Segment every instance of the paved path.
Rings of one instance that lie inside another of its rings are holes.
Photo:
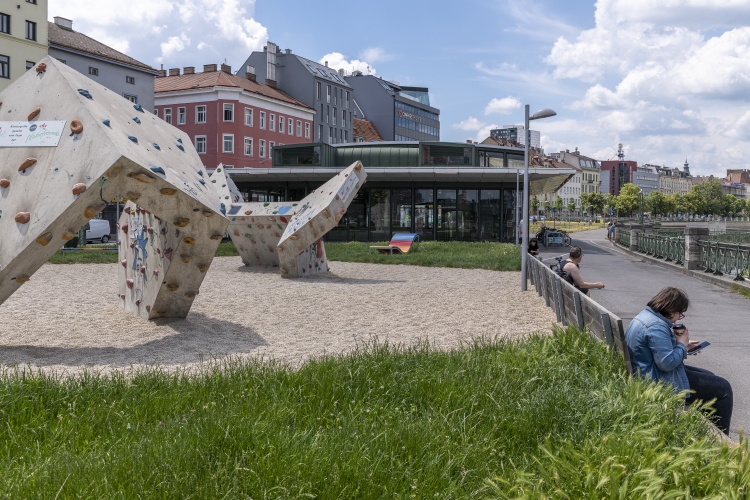
[[[573,244],[582,247],[584,255],[580,268],[585,281],[601,281],[606,285],[604,290],[592,290],[591,295],[593,299],[622,318],[625,328],[655,294],[665,286],[673,286],[683,289],[689,296],[691,304],[684,320],[693,340],[708,340],[712,345],[696,356],[688,356],[686,363],[708,369],[730,381],[734,392],[734,408],[730,432],[733,439],[737,439],[739,428],[750,430],[750,300],[740,295],[684,275],[678,272],[646,263],[621,251],[606,239],[606,229],[572,234]],[[557,247],[546,249],[542,246],[542,255],[546,263],[554,263],[554,256],[568,253],[569,249]]]

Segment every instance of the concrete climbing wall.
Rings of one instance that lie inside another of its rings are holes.
[[[272,266],[279,266],[277,246],[292,216],[296,202],[260,203],[248,203],[234,204],[229,207],[227,213],[230,223],[228,230],[232,240],[245,265]]]
[[[360,162],[356,162],[301,200],[295,208],[294,213],[278,243],[280,276],[289,278],[302,277],[327,271],[328,267],[322,238],[327,232],[336,227],[359,189],[365,183],[367,175]]]
[[[147,212],[148,228],[159,228],[167,236],[179,230],[177,243],[172,243],[173,254],[192,256],[191,261],[173,276],[166,267],[161,283],[151,279],[143,295],[150,297],[151,311],[145,311],[143,299],[137,307],[134,300],[123,300],[124,307],[143,317],[185,317],[229,221],[221,213],[220,202],[205,180],[202,164],[187,135],[118,95],[49,56],[0,93],[0,194],[0,305],[90,219],[96,217],[110,200],[121,194]],[[145,264],[152,271],[156,268],[148,256]],[[171,243],[165,238],[158,249]]]
[[[209,181],[219,196],[220,202],[225,205],[225,208],[234,203],[242,203],[244,199],[241,193],[231,178],[226,171],[223,164],[219,164],[213,173],[209,177]]]

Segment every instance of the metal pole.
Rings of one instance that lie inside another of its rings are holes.
[[[521,257],[522,261],[521,266],[521,291],[527,291],[527,277],[528,255],[527,251],[528,243],[528,202],[529,180],[529,106],[528,103],[525,107],[525,130],[526,138],[524,148],[524,174],[523,191],[522,226],[522,236]]]
[[[514,244],[518,244],[519,240],[519,223],[520,225],[519,216],[520,211],[519,204],[519,181],[520,173],[516,166],[516,181],[517,179],[516,188],[516,192],[515,215],[515,239]]]

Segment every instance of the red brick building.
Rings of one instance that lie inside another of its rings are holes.
[[[601,187],[601,192],[606,195],[608,193],[614,195],[619,195],[621,187],[625,184],[630,183],[634,183],[634,175],[637,170],[638,166],[636,161],[615,160],[601,161],[601,171],[600,175]]]
[[[222,162],[229,168],[271,168],[271,151],[275,145],[303,143],[312,143],[314,109],[270,86],[258,83],[254,74],[248,74],[246,78],[231,74],[231,67],[222,64],[219,71],[215,65],[205,65],[203,73],[196,73],[192,67],[186,67],[181,75],[179,68],[169,70],[169,77],[163,69],[162,76],[155,78],[155,108],[158,116],[187,133],[191,137],[206,169],[213,169]]]

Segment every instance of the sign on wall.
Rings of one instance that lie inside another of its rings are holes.
[[[55,147],[57,146],[65,128],[66,121],[48,121],[30,122],[26,121],[24,122],[0,122],[0,147]]]

